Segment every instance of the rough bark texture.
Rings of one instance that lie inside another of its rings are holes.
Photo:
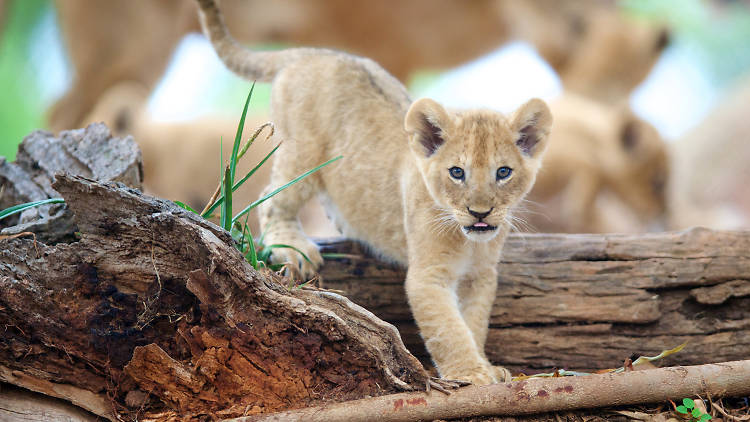
[[[157,413],[159,419],[205,415],[230,417],[423,388],[428,378],[424,370],[403,345],[396,329],[343,297],[326,292],[287,288],[285,281],[271,273],[259,274],[244,260],[225,231],[170,202],[148,197],[121,184],[103,184],[83,177],[59,175],[50,186],[51,172],[40,175],[15,171],[18,177],[4,179],[9,191],[24,192],[17,187],[39,188],[45,196],[62,196],[67,202],[56,214],[74,216],[73,224],[55,222],[58,235],[47,239],[40,230],[36,239],[5,237],[0,240],[0,381],[59,397],[101,416],[140,418]],[[38,151],[56,151],[50,158],[42,154],[30,159],[30,170],[52,168],[67,153],[76,158],[59,165],[96,178],[113,179],[96,159],[108,161],[117,169],[118,160],[101,147],[112,141],[107,132],[73,131],[57,140],[39,132],[49,143]],[[90,163],[76,152],[86,149],[88,137],[98,152]],[[23,168],[22,163],[2,166],[10,172]],[[77,140],[66,142],[66,136],[78,136]]]
[[[499,266],[499,288],[492,314],[486,352],[492,362],[509,367],[515,373],[563,368],[586,370],[618,367],[631,354],[654,355],[687,341],[689,345],[681,352],[666,359],[669,364],[690,365],[750,358],[750,232],[727,232],[695,229],[683,232],[636,235],[513,235],[506,241],[504,256]],[[340,252],[361,256],[328,261],[322,271],[325,287],[340,290],[349,298],[399,328],[406,345],[417,356],[425,360],[427,356],[410,314],[403,291],[404,271],[367,257],[360,246],[341,240],[321,241],[324,252]]]
[[[0,258],[0,327],[5,327],[0,344],[0,379],[55,396],[54,387],[64,383],[80,389],[74,396],[93,393],[86,401],[58,394],[95,413],[107,415],[102,406],[121,412],[159,408],[159,404],[182,415],[215,414],[227,417],[303,406],[323,400],[341,400],[424,387],[426,376],[418,361],[405,350],[395,329],[341,296],[319,291],[288,290],[275,275],[255,272],[232,246],[227,232],[168,202],[143,196],[138,191],[60,175],[54,185],[73,210],[82,238],[74,243],[49,246],[26,239],[6,239]]]
[[[55,173],[65,172],[103,181],[121,182],[133,188],[141,188],[143,176],[140,150],[131,137],[120,139],[112,136],[105,124],[95,123],[84,129],[63,131],[58,138],[46,131],[34,131],[24,139],[19,148],[15,162],[11,163],[0,157],[0,210],[21,203],[37,201],[60,196],[52,186]],[[76,231],[71,213],[62,205],[54,204],[28,209],[20,214],[0,221],[0,234],[9,235],[25,232],[34,232],[39,240],[53,242],[71,238],[71,234]]]

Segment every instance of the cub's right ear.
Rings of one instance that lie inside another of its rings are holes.
[[[412,104],[406,114],[405,121],[405,129],[413,140],[410,139],[410,145],[413,150],[422,154],[427,157],[435,153],[440,146],[445,142],[445,135],[451,123],[449,116],[443,107],[439,104],[431,99],[424,98],[416,101]]]

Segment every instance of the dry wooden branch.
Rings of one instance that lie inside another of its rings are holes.
[[[750,394],[750,360],[685,367],[673,367],[621,373],[559,378],[532,379],[480,387],[464,387],[449,395],[438,393],[405,393],[258,416],[237,418],[233,422],[276,421],[335,422],[339,421],[354,422],[360,421],[403,422],[483,416],[519,415],[587,408],[658,402],[696,396],[698,394],[709,394],[713,397],[726,396],[740,396]]]
[[[509,367],[514,373],[546,371],[556,368],[583,370],[619,367],[632,354],[649,356],[687,341],[686,350],[666,359],[668,364],[692,365],[750,358],[750,232],[732,232],[695,229],[689,231],[640,235],[512,235],[506,243],[502,261],[499,265],[499,287],[491,318],[486,351],[491,361]],[[404,271],[367,256],[360,245],[335,239],[321,241],[323,252],[354,254],[361,258],[328,259],[321,273],[324,287],[340,290],[350,299],[397,326],[407,347],[425,361],[427,356],[410,314],[403,290]]]

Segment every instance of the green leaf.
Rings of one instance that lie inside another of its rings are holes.
[[[700,418],[700,421],[704,422],[709,420],[712,419],[712,416],[707,414],[703,414]]]
[[[676,411],[683,414],[687,414],[688,412],[687,408],[684,406],[681,405],[676,407]]]
[[[235,220],[232,219],[232,194],[230,186],[231,186],[231,170],[229,166],[225,170],[224,178],[222,184],[222,189],[224,193],[225,200],[221,206],[220,221],[221,225],[226,231],[230,231]]]
[[[18,213],[22,212],[27,209],[40,206],[42,205],[58,203],[65,203],[64,199],[60,198],[51,198],[48,199],[26,203],[15,205],[0,211],[0,219],[2,219]]]
[[[186,204],[180,201],[172,201],[179,207],[194,213],[197,214],[199,214],[199,212],[193,209],[193,208]]]
[[[245,257],[248,261],[253,267],[253,268],[258,269],[258,261],[259,263],[257,252],[253,241],[251,237],[247,243],[248,245],[248,249]]]
[[[230,182],[229,186],[233,186],[234,182],[236,168],[237,158],[238,154],[245,122],[245,120],[250,100],[251,99],[255,84],[255,82],[253,82],[244,106],[240,121],[237,130],[231,156],[230,157],[230,174],[231,172]]]
[[[682,400],[684,406],[689,409],[693,409],[694,407],[694,402],[692,399],[688,398],[684,398],[683,401]]]
[[[271,156],[280,146],[280,143],[271,151],[252,169],[238,182],[233,186],[232,191],[234,192],[252,176]],[[204,218],[211,214],[217,207],[223,203],[224,197],[222,194],[216,201],[203,215]]]
[[[691,414],[694,418],[698,418],[703,414],[701,410],[697,408],[694,408],[691,413]]]
[[[250,211],[254,208],[280,192],[290,186],[296,183],[302,179],[319,170],[329,164],[342,158],[342,156],[338,156],[298,176],[291,181],[285,184],[259,199],[255,201],[249,205],[235,216],[234,219],[235,220],[239,218],[243,215]]]

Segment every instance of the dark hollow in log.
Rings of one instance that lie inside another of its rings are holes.
[[[499,288],[492,314],[486,352],[494,363],[508,366],[514,373],[547,371],[556,368],[583,370],[619,367],[632,354],[651,356],[688,341],[685,350],[666,359],[667,364],[693,365],[750,358],[750,232],[713,231],[698,228],[682,232],[635,235],[587,235],[519,234],[509,236],[499,268]],[[340,239],[320,240],[323,251],[358,255],[359,257],[328,260],[321,272],[325,287],[342,291],[350,299],[397,326],[407,347],[418,357],[427,361],[427,356],[406,302],[403,289],[404,271],[371,258],[360,245]]]

